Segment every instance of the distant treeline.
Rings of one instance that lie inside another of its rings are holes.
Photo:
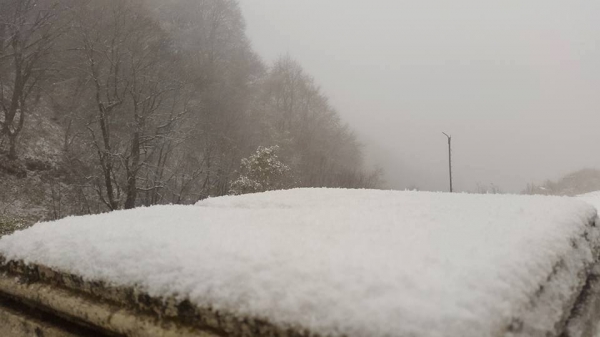
[[[596,169],[583,169],[567,174],[556,181],[548,180],[539,185],[531,183],[527,187],[522,193],[526,194],[555,195],[566,196],[575,196],[592,192],[600,191],[600,170]]]
[[[207,197],[228,194],[234,181],[239,178],[241,161],[256,152],[259,147],[277,146],[277,157],[291,170],[289,187],[377,187],[380,174],[365,169],[361,147],[354,132],[342,121],[312,78],[288,55],[267,66],[253,50],[245,32],[245,22],[236,0],[0,0],[0,151],[6,159],[18,162],[23,151],[20,141],[22,131],[35,126],[28,125],[29,118],[44,111],[59,127],[62,139],[60,163],[81,203],[91,212],[165,203],[191,203]]]
[[[600,191],[600,169],[585,168],[569,173],[561,177],[557,181],[547,180],[540,184],[532,183],[527,184],[526,188],[521,191],[521,194],[534,195],[574,196],[593,192]],[[485,194],[499,194],[506,193],[501,188],[494,184],[487,185],[483,184],[477,184],[477,189],[472,193]]]

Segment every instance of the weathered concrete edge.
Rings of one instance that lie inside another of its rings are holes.
[[[181,301],[174,298],[155,298],[148,295],[143,291],[135,287],[120,287],[97,281],[86,281],[79,276],[54,270],[44,266],[33,264],[27,264],[21,261],[8,260],[0,255],[0,289],[0,293],[8,294],[19,301],[29,301],[32,306],[47,306],[47,303],[41,303],[38,298],[32,295],[39,291],[38,288],[50,291],[58,291],[62,294],[52,300],[59,301],[61,296],[67,296],[79,301],[84,308],[88,305],[104,305],[110,307],[112,311],[124,311],[133,317],[145,317],[149,320],[159,322],[163,325],[174,326],[187,331],[202,331],[210,336],[230,336],[241,337],[262,336],[285,337],[325,337],[302,328],[292,327],[282,327],[272,324],[266,320],[248,317],[239,317],[235,315],[221,312],[208,308],[200,308],[185,300]],[[81,321],[86,322],[89,315],[85,312],[73,312],[72,308],[50,307],[55,313],[65,315]],[[122,331],[113,331],[114,327],[100,325],[96,322],[87,322],[121,335]],[[17,294],[13,289],[11,280],[22,286]],[[138,336],[134,334],[127,333],[127,335]],[[4,287],[9,287],[8,292]]]
[[[584,234],[585,238],[591,245],[594,262],[589,266],[585,283],[573,305],[570,316],[566,322],[561,337],[596,337],[600,331],[600,218],[596,216],[590,228]]]
[[[597,336],[600,329],[600,263],[597,263],[589,277],[569,320],[566,328],[562,336],[565,337],[588,337]]]
[[[531,297],[528,303],[519,311],[515,312],[511,323],[505,331],[497,331],[494,335],[509,337],[534,337],[565,336],[577,314],[577,308],[587,309],[583,300],[585,291],[593,275],[594,267],[599,264],[600,244],[600,229],[598,223],[597,213],[585,220],[585,227],[579,236],[571,239],[571,253],[567,256],[559,257],[553,264],[552,270],[547,276],[545,282],[540,282],[538,290]],[[589,255],[590,260],[573,259],[573,256]],[[556,303],[563,303],[557,307]],[[574,273],[578,277],[573,277]]]
[[[117,334],[123,334],[131,336],[234,336],[239,337],[262,336],[285,337],[322,337],[305,329],[283,328],[274,325],[263,319],[241,318],[209,308],[199,308],[184,300],[153,298],[135,287],[118,287],[101,282],[84,280],[78,276],[54,270],[48,267],[16,261],[10,261],[0,256],[0,286],[0,295],[3,293],[18,301],[27,301],[30,305],[43,307],[58,315],[107,330]],[[575,329],[568,328],[586,323],[582,317],[591,315],[588,302],[596,303],[594,297],[584,296],[586,291],[590,293],[589,284],[593,280],[592,263],[583,270],[579,270],[581,281],[573,285],[573,295],[563,308],[563,315],[552,331],[541,331],[531,327],[520,325],[516,316],[516,324],[497,332],[498,336],[508,335],[515,336],[544,335],[549,332],[553,335],[576,336],[567,332]],[[583,236],[573,242],[574,250],[589,244],[593,248],[596,261],[600,248],[598,229],[592,220]],[[563,261],[558,261],[555,270],[548,277],[547,283],[555,283],[571,268],[565,268]],[[531,306],[527,310],[536,310],[545,294],[547,289],[542,285],[539,293],[532,300]],[[177,331],[174,335],[164,334],[169,331]],[[61,300],[68,297],[68,301]]]
[[[73,332],[63,328],[62,326],[43,321],[38,319],[29,313],[13,310],[6,302],[0,300],[0,336],[10,336],[14,337],[21,336],[33,336],[56,337],[75,337],[84,335],[83,333]]]
[[[584,286],[577,299],[562,335],[562,337],[591,337],[598,336],[600,329],[600,234],[600,217],[596,216],[593,226],[594,231],[587,232],[587,239],[591,242],[597,243],[592,252],[595,259],[595,263],[590,269]]]
[[[194,330],[163,322],[158,325],[156,320],[149,317],[136,314],[124,309],[105,303],[93,301],[68,291],[47,285],[39,284],[28,284],[20,282],[19,279],[5,274],[0,277],[0,293],[13,299],[33,306],[44,311],[89,327],[99,328],[116,335],[159,337],[217,337],[218,335],[206,331]]]

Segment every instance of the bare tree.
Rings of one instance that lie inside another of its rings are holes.
[[[89,83],[89,93],[94,102],[88,106],[86,127],[89,137],[89,141],[95,152],[100,174],[95,178],[96,194],[109,209],[132,208],[136,206],[139,188],[138,183],[143,170],[148,170],[151,165],[151,160],[164,141],[169,140],[168,133],[174,130],[173,124],[180,119],[185,110],[177,102],[181,85],[173,76],[178,73],[176,60],[171,53],[169,38],[150,16],[143,14],[141,2],[125,0],[104,0],[85,4],[79,8],[76,17],[78,35],[73,50],[79,55],[82,66],[80,75],[87,79],[83,82]]]
[[[288,56],[283,56],[274,63],[262,84],[260,94],[253,109],[254,125],[257,134],[254,140],[261,144],[278,144],[281,148],[281,155],[293,167],[298,186],[349,187],[375,187],[379,184],[381,173],[377,170],[370,172],[364,169],[361,147],[354,132],[341,120],[339,114],[330,105],[327,98],[321,91],[312,78],[302,69],[301,65]]]
[[[168,166],[169,175],[167,187],[170,202],[193,202],[211,195],[220,195],[228,193],[230,182],[235,179],[234,172],[238,167],[241,158],[257,147],[246,139],[250,129],[247,112],[251,103],[256,85],[264,72],[264,68],[259,58],[252,50],[245,33],[245,24],[237,1],[229,0],[181,0],[161,1],[151,0],[152,8],[164,27],[173,37],[187,69],[186,79],[194,93],[189,100],[189,116],[183,129],[178,131],[187,138],[171,154],[172,163]]]
[[[60,34],[60,29],[54,23],[57,13],[58,4],[54,1],[28,0],[1,0],[0,5],[0,109],[1,114],[0,123],[0,137],[8,139],[9,147],[9,159],[16,159],[18,138],[23,128],[27,114],[32,105],[31,99],[43,78],[50,69],[49,65],[45,63],[54,45],[55,40]]]

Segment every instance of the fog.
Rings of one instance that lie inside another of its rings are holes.
[[[528,183],[554,179],[570,171],[586,167],[600,167],[598,124],[600,120],[600,68],[599,33],[600,1],[525,1],[427,0],[423,1],[383,0],[360,1],[352,0],[241,0],[240,4],[247,22],[247,32],[257,52],[268,61],[288,52],[311,73],[343,117],[360,134],[369,163],[380,166],[385,170],[388,187],[397,188],[415,187],[431,190],[447,190],[447,141],[442,131],[453,135],[453,162],[456,190],[473,190],[477,184],[495,184],[505,191],[518,192]]]

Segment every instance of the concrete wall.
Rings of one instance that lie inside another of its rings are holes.
[[[240,337],[261,336],[284,337],[320,337],[306,330],[275,326],[263,320],[241,317],[215,311],[208,308],[197,308],[187,301],[153,298],[138,289],[114,287],[100,282],[87,282],[77,276],[59,272],[42,266],[26,265],[18,261],[7,261],[0,256],[0,337],[41,336],[90,336],[209,337],[229,336]],[[573,337],[597,337],[600,320],[600,265],[595,265],[584,278],[580,293],[564,312],[565,319],[557,324],[556,336]],[[527,336],[528,332],[516,326],[514,330],[505,331],[501,336]]]
[[[262,320],[236,316],[204,308],[195,307],[188,301],[178,301],[174,299],[162,299],[152,298],[138,289],[114,287],[100,282],[87,282],[77,276],[59,272],[42,266],[29,265],[16,261],[7,261],[0,256],[0,300],[26,307],[30,307],[50,318],[45,324],[39,324],[25,313],[10,315],[10,306],[0,306],[1,315],[11,316],[10,325],[17,325],[26,320],[23,328],[11,328],[10,334],[0,334],[0,336],[36,336],[35,331],[42,331],[44,336],[51,336],[53,329],[66,330],[72,326],[82,327],[86,329],[83,335],[88,336],[92,333],[99,336],[132,336],[173,337],[262,336],[285,337],[319,337],[318,335],[299,329],[277,327]],[[71,336],[81,332],[74,331]]]

